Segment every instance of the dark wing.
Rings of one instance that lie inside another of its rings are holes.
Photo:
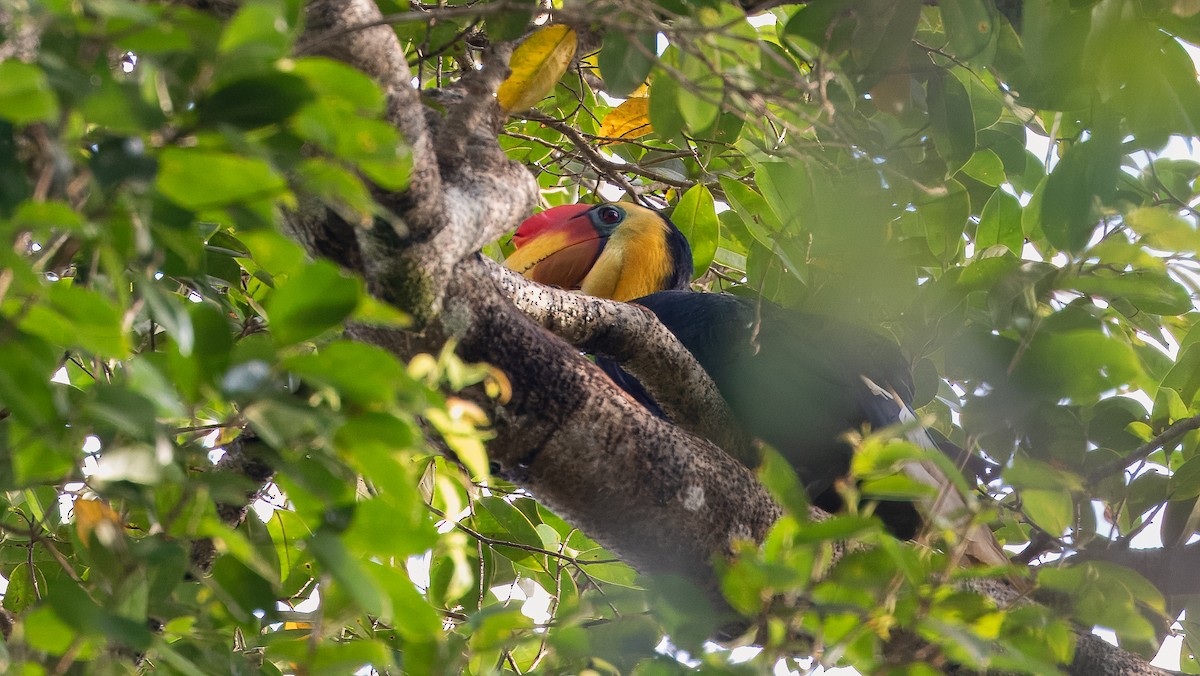
[[[622,369],[618,362],[598,355],[595,359],[596,365],[620,388],[655,416],[661,418],[667,418],[658,403],[649,394],[637,379]]]
[[[713,379],[749,432],[774,446],[789,459],[812,494],[820,494],[848,472],[851,447],[840,438],[847,431],[868,422],[881,426],[896,421],[892,410],[889,419],[859,377],[865,374],[912,395],[911,375],[898,349],[885,339],[858,327],[826,317],[787,312],[772,304],[723,294],[705,294],[665,291],[635,301],[653,311],[663,323],[689,349]]]

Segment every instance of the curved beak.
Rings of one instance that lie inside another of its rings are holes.
[[[593,226],[587,214],[593,205],[575,204],[555,207],[535,215],[521,223],[515,232],[512,240],[517,250],[503,262],[505,266],[534,281],[567,289],[578,289],[596,261],[607,240]]]

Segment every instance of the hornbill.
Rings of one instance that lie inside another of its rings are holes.
[[[910,366],[895,343],[867,329],[829,317],[785,310],[773,304],[724,294],[688,291],[693,264],[689,244],[677,227],[659,212],[631,203],[558,206],[523,221],[512,238],[516,248],[504,265],[535,281],[619,301],[631,301],[653,312],[706,370],[746,431],[777,449],[790,462],[817,506],[834,513],[844,505],[834,483],[848,475],[852,449],[845,433],[868,426],[877,430],[894,424],[907,424],[909,441],[926,448],[965,453],[947,441],[939,444],[918,424],[911,405],[914,389]],[[906,462],[905,474],[936,490],[922,507],[925,513],[946,514],[956,525],[967,512],[964,497],[934,462]],[[904,540],[915,536],[924,520],[912,501],[880,501],[875,510],[888,530]],[[979,526],[965,527],[966,555],[979,562],[996,566],[1008,560],[989,529]],[[663,415],[638,382],[610,361],[599,357],[596,362],[625,390],[658,415]]]

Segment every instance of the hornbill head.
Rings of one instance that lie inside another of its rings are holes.
[[[507,267],[535,281],[568,289],[577,289],[588,295],[627,301],[668,289],[687,289],[693,266],[690,247],[685,237],[671,221],[656,211],[631,203],[602,203],[595,205],[576,204],[555,207],[527,219],[517,229],[512,240],[517,250],[503,262]]]

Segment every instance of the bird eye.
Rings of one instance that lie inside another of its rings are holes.
[[[616,207],[607,205],[600,207],[597,211],[599,221],[607,225],[615,225],[623,220],[624,214],[622,210]]]

